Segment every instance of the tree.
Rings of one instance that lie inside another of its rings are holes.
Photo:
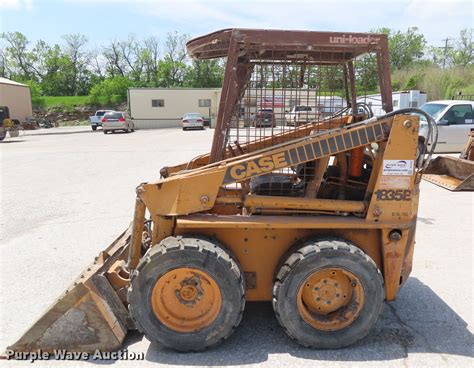
[[[213,59],[211,60],[193,60],[191,65],[187,69],[186,75],[185,76],[184,85],[188,87],[200,88],[204,88],[221,87],[223,81],[224,67],[222,61],[218,59]]]
[[[90,72],[88,69],[90,57],[89,53],[84,50],[86,43],[87,45],[88,40],[84,35],[78,34],[69,34],[62,37],[66,42],[64,53],[68,58],[70,64],[66,66],[65,80],[68,92],[71,95],[87,94],[88,90],[88,80],[90,76]]]
[[[91,88],[90,94],[90,98],[91,102],[97,104],[101,103],[103,104],[112,103],[116,103],[121,102],[126,100],[127,96],[127,89],[134,85],[127,77],[117,76],[112,78],[107,79],[97,84]]]
[[[28,49],[29,42],[25,35],[19,32],[8,32],[1,34],[1,38],[5,40],[6,44],[4,55],[4,64],[5,74],[12,78],[21,78],[24,80],[33,80],[35,77],[32,66],[34,59],[33,54]]]
[[[143,63],[144,71],[144,77],[143,75],[145,85],[158,85],[158,76],[159,54],[159,41],[157,37],[147,37],[143,42],[140,57]]]
[[[452,60],[453,65],[458,66],[466,66],[474,63],[474,47],[472,41],[472,29],[465,29],[460,31],[460,36],[451,52],[450,52]]]
[[[158,62],[158,82],[160,86],[165,87],[183,86],[186,69],[186,52],[185,43],[189,36],[185,34],[181,35],[176,31],[172,33],[168,33],[165,43],[163,59]]]
[[[416,61],[421,59],[424,55],[424,51],[426,43],[424,35],[420,34],[417,27],[410,27],[406,32],[396,31],[386,28],[382,28],[376,31],[378,33],[383,33],[388,35],[389,50],[390,56],[390,62],[392,70],[398,70],[411,65]]]
[[[460,31],[459,39],[453,40],[449,38],[442,40],[446,42],[444,46],[440,47],[435,47],[433,46],[429,47],[429,52],[434,63],[439,66],[448,67],[462,66],[463,67],[474,63],[474,47],[472,41],[472,29],[465,29]]]

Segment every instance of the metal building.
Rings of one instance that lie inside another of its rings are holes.
[[[181,126],[181,120],[183,115],[187,113],[199,113],[206,119],[213,121],[217,115],[219,101],[220,101],[221,88],[130,88],[128,91],[128,108],[136,129],[148,129],[163,128]]]
[[[7,106],[9,109],[11,119],[16,119],[22,122],[28,121],[33,116],[32,110],[31,91],[29,86],[10,80],[6,78],[0,77],[0,106]]]

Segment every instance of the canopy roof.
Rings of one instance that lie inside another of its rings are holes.
[[[190,40],[187,44],[187,50],[190,56],[195,59],[208,59],[224,57],[228,57],[231,42],[236,42],[239,47],[239,57],[245,56],[251,59],[271,59],[284,58],[296,60],[313,60],[338,63],[351,60],[360,55],[372,51],[387,49],[387,36],[383,34],[361,33],[347,33],[279,30],[255,29],[243,29],[233,28],[218,31]]]

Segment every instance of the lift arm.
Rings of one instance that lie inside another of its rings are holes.
[[[402,119],[392,117],[381,119],[372,119],[297,139],[230,159],[225,160],[193,170],[183,172],[156,182],[142,184],[138,194],[152,215],[167,216],[184,215],[209,210],[214,206],[219,190],[222,185],[245,181],[257,176],[268,174],[273,171],[294,166],[374,143],[387,140],[390,134],[394,119],[398,122],[401,129]]]

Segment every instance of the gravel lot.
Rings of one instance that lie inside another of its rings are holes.
[[[100,132],[89,132],[87,127],[67,130],[55,129],[48,133],[81,132],[85,134],[27,134],[14,139],[8,138],[0,144],[1,184],[1,234],[0,351],[16,340],[43,312],[93,258],[127,227],[132,217],[136,184],[158,178],[161,166],[182,162],[209,150],[213,130],[182,132],[178,129],[139,131],[132,134],[105,135]],[[220,366],[259,365],[269,367],[362,366],[366,367],[467,366],[473,365],[473,193],[452,193],[423,181],[413,273],[396,301],[385,305],[383,314],[375,329],[366,339],[347,349],[318,351],[302,348],[288,339],[274,317],[270,303],[248,303],[243,321],[237,331],[226,343],[208,352],[189,354],[176,353],[153,345],[137,333],[132,333],[125,342],[129,352],[144,352],[146,361],[69,362],[59,361],[35,362],[37,366],[74,366],[96,364],[113,364],[119,366],[155,366],[163,365]],[[17,360],[6,365],[32,365]]]

